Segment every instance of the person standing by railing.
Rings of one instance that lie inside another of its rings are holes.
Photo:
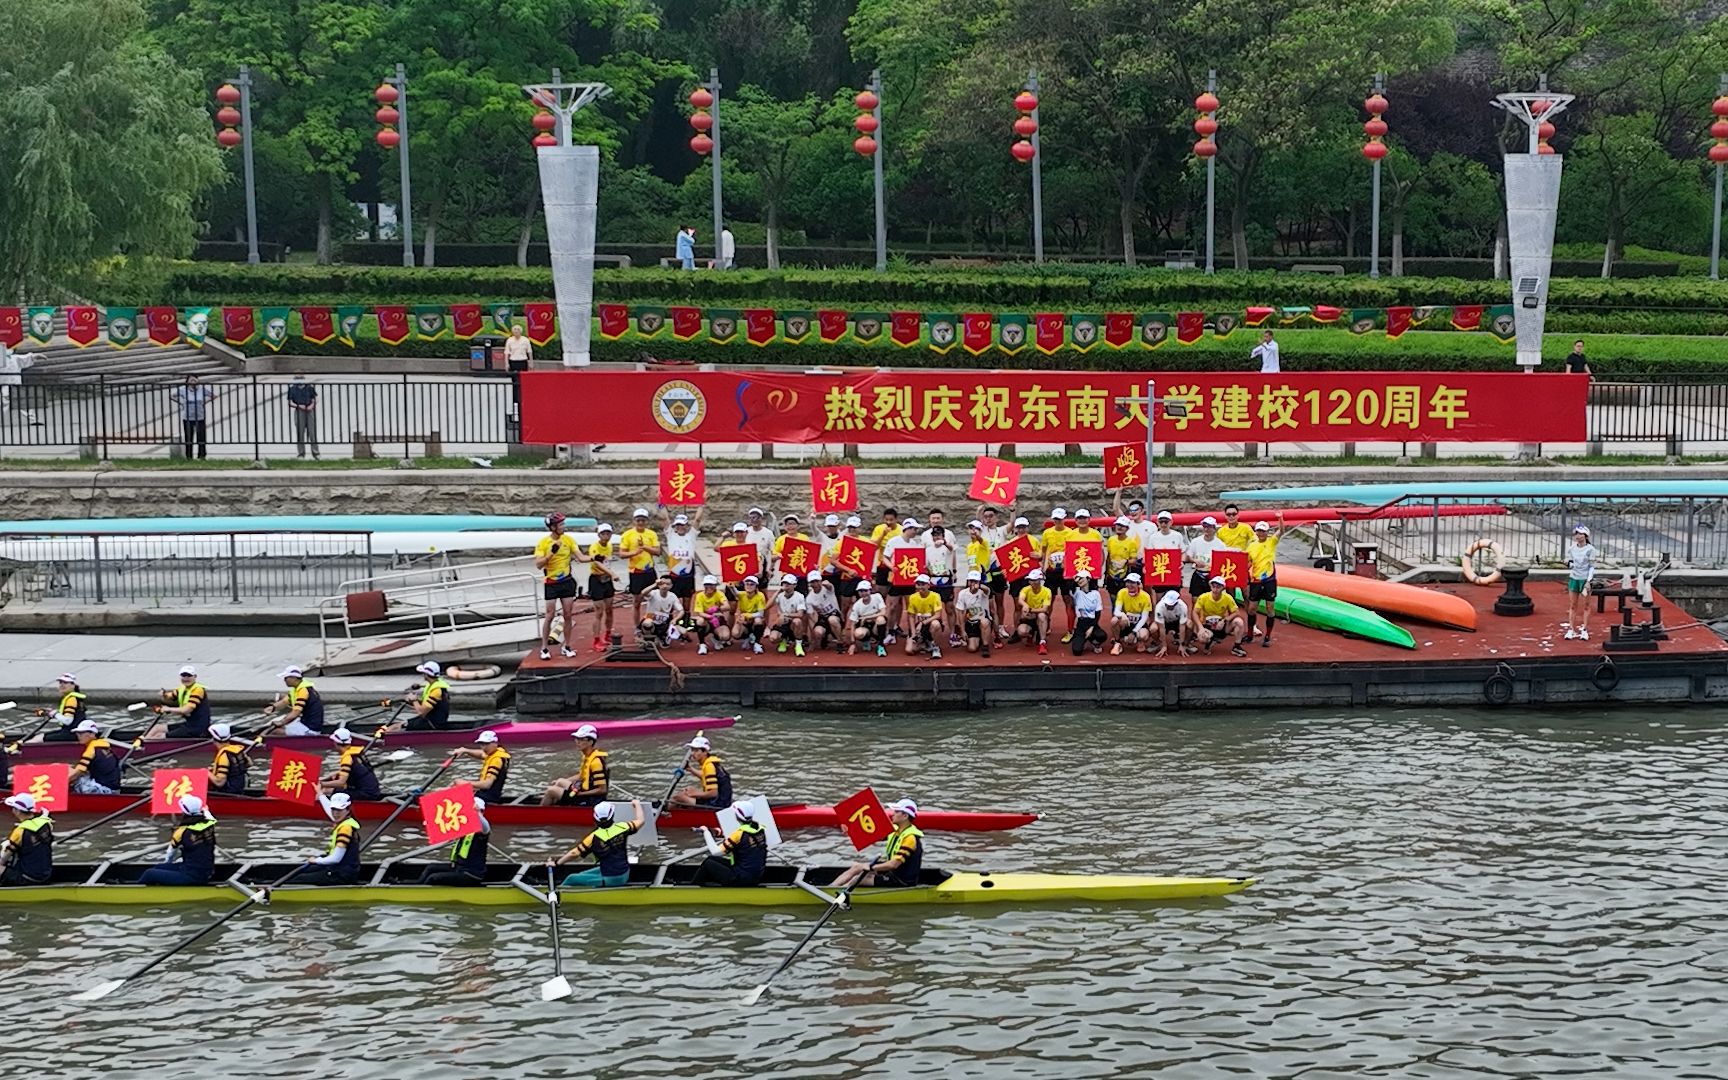
[[[194,443],[199,459],[207,459],[207,418],[208,406],[216,396],[210,387],[202,385],[196,375],[188,375],[183,386],[176,388],[170,396],[181,412],[184,451],[187,459],[194,457]]]
[[[301,371],[296,373],[287,391],[287,400],[293,417],[297,451],[297,458],[304,459],[309,442],[312,459],[317,460],[320,456],[316,423],[317,389],[307,381],[305,373]]]
[[[34,365],[39,358],[36,354],[14,353],[4,342],[0,340],[0,414],[11,410],[13,388],[19,388],[21,398],[22,371]],[[41,426],[45,423],[38,418],[34,411],[20,406],[20,412],[32,426]]]

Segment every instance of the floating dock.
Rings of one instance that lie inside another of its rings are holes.
[[[906,655],[897,644],[882,658],[814,650],[802,659],[770,648],[759,656],[732,648],[700,657],[687,641],[656,654],[632,648],[541,661],[534,653],[523,660],[512,686],[519,711],[526,714],[679,709],[701,706],[862,711],[972,709],[1027,704],[1145,710],[1293,707],[1306,709],[1383,706],[1611,704],[1728,701],[1728,643],[1657,593],[1669,635],[1652,651],[1608,651],[1609,626],[1620,621],[1614,597],[1605,598],[1606,613],[1591,615],[1592,641],[1568,640],[1555,628],[1565,607],[1565,586],[1559,581],[1531,581],[1525,587],[1537,613],[1523,618],[1495,615],[1492,606],[1502,590],[1461,584],[1427,586],[1466,597],[1479,612],[1479,630],[1468,632],[1399,619],[1417,638],[1414,652],[1280,622],[1270,648],[1249,642],[1247,658],[1235,658],[1222,645],[1210,655],[1156,658],[1132,653],[1072,656],[1068,647],[1052,639],[1048,657],[1020,644],[997,647],[989,659],[945,646],[941,660]],[[616,626],[628,634],[629,607],[616,613]],[[578,642],[591,641],[592,631],[579,622]],[[1634,622],[1647,622],[1647,612],[1635,608]]]

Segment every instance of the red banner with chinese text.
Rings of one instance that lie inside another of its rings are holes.
[[[318,754],[298,752],[279,747],[272,749],[271,764],[266,790],[268,796],[303,805],[310,805],[317,802],[319,793],[319,780],[322,758]]]
[[[727,544],[717,546],[716,553],[721,569],[720,577],[722,581],[732,585],[740,583],[748,576],[756,576],[760,581],[761,569],[760,561],[761,555],[760,549],[754,544]]]
[[[784,537],[776,571],[780,574],[793,574],[802,582],[812,570],[816,569],[821,553],[821,545],[817,542]]]
[[[986,504],[1006,507],[1012,505],[1016,498],[1022,466],[1017,463],[987,456],[981,456],[977,459],[967,498]]]
[[[848,512],[857,510],[859,503],[854,466],[823,466],[810,469],[810,478],[814,511],[819,514]]]
[[[29,794],[34,798],[37,811],[64,811],[68,804],[68,789],[70,778],[70,765],[63,762],[47,764],[17,764],[12,768],[13,794]]]
[[[1146,483],[1145,463],[1142,459],[1144,455],[1144,447],[1130,444],[1107,447],[1103,454],[1104,472],[1104,488],[1107,492]]]
[[[995,560],[1001,568],[1007,582],[1017,582],[1032,570],[1038,568],[1038,560],[1033,549],[1033,541],[1031,535],[1020,535],[994,549]]]
[[[857,537],[845,536],[840,541],[835,551],[833,562],[844,571],[858,578],[867,579],[872,577],[878,550],[877,546]]]
[[[151,791],[152,795],[150,814],[177,814],[181,812],[179,802],[182,797],[190,795],[206,802],[209,777],[208,771],[203,768],[159,768],[153,770]]]
[[[1249,582],[1249,560],[1246,552],[1233,550],[1213,551],[1209,577],[1223,577],[1227,591],[1243,587]]]
[[[1104,562],[1103,555],[1103,546],[1101,541],[1080,541],[1070,540],[1065,543],[1064,552],[1065,576],[1071,580],[1076,579],[1083,573],[1097,583],[1100,579],[1100,573]]]
[[[420,795],[419,803],[428,844],[435,845],[446,843],[480,831],[481,827],[472,784],[465,782]]]
[[[1172,549],[1154,549],[1143,553],[1143,584],[1149,588],[1168,586],[1180,588],[1183,584],[1181,551]]]
[[[865,788],[837,804],[835,810],[843,829],[857,850],[864,850],[877,842],[884,841],[892,830],[892,824],[872,788]]]
[[[1103,372],[894,370],[820,374],[739,370],[683,373],[675,377],[659,372],[529,372],[522,375],[522,431],[527,443],[1045,443],[1131,443],[1145,440],[1144,406],[1117,402],[1144,395],[1144,382],[1136,374]],[[1186,416],[1157,416],[1156,439],[1176,443],[1259,442],[1583,442],[1588,380],[1532,379],[1520,373],[1336,372],[1267,375],[1208,372],[1160,374],[1159,394],[1186,405]]]
[[[927,573],[926,551],[923,547],[915,548],[901,547],[891,549],[890,584],[898,586],[912,586],[918,577]]]
[[[705,500],[705,462],[700,459],[661,460],[658,464],[658,501],[663,507],[682,507],[702,504]]]

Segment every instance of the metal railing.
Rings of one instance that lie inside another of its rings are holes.
[[[531,556],[517,556],[465,563],[371,574],[341,582],[318,602],[321,651],[320,664],[329,664],[333,650],[358,641],[388,637],[395,640],[416,639],[429,648],[437,634],[461,630],[470,631],[536,619],[541,604],[540,579]]]
[[[10,598],[28,604],[57,601],[85,604],[123,603],[135,606],[160,607],[194,604],[240,604],[251,599],[318,598],[357,574],[370,575],[374,566],[373,533],[362,531],[309,531],[238,531],[147,534],[112,531],[0,534],[0,564],[11,568],[3,587]]]
[[[1536,567],[1563,567],[1574,527],[1581,524],[1591,529],[1591,543],[1597,548],[1599,568],[1654,566],[1666,556],[1676,565],[1698,568],[1728,568],[1728,499],[1647,495],[1569,497],[1508,495],[1492,500],[1507,509],[1505,514],[1441,515],[1443,505],[1484,503],[1480,496],[1425,495],[1408,497],[1387,505],[1424,511],[1420,516],[1399,518],[1355,518],[1318,530],[1336,529],[1336,549],[1348,558],[1355,545],[1376,544],[1382,561],[1406,566],[1456,562],[1478,539],[1495,542],[1506,562]],[[1318,551],[1332,546],[1324,535],[1316,538]]]

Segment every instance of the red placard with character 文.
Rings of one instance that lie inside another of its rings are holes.
[[[892,825],[888,816],[873,790],[867,787],[837,804],[835,809],[840,825],[856,849],[861,851],[877,843],[885,841],[892,830]]]
[[[858,537],[843,536],[836,548],[833,558],[833,563],[852,577],[866,579],[872,577],[878,551],[878,546]]]

